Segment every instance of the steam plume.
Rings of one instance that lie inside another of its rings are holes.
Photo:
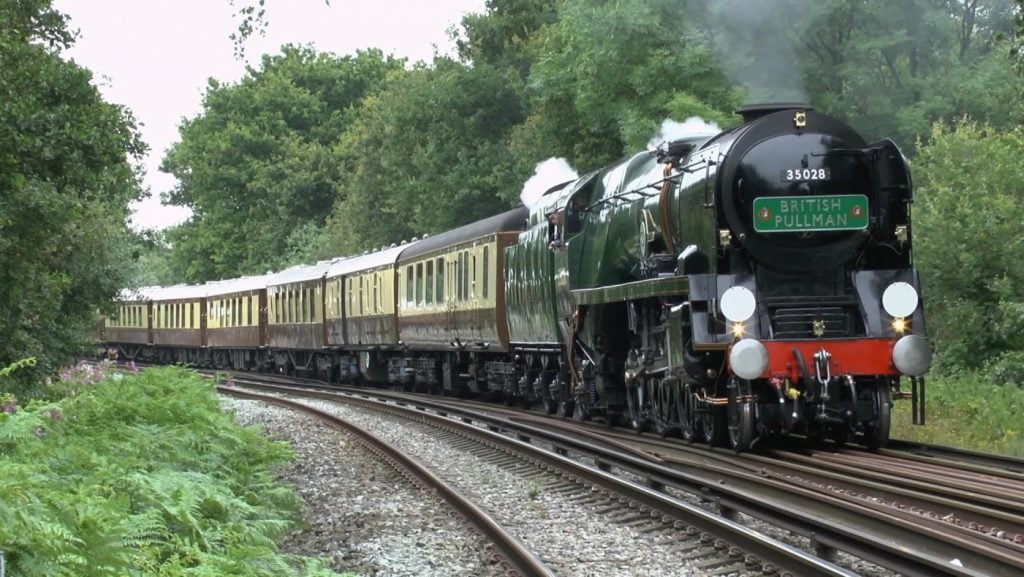
[[[532,177],[525,182],[520,196],[523,204],[530,208],[534,207],[545,192],[554,186],[578,178],[578,174],[564,158],[549,158],[536,166]]]
[[[669,119],[663,121],[659,130],[656,134],[647,144],[648,149],[654,148],[663,142],[674,140],[688,136],[703,135],[713,135],[721,132],[721,128],[715,123],[705,121],[698,117],[694,116],[688,118],[682,123]]]

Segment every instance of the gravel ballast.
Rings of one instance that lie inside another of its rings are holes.
[[[329,557],[335,569],[365,576],[487,576],[504,574],[488,555],[474,532],[446,512],[442,504],[414,489],[391,468],[366,451],[348,435],[323,426],[313,418],[254,401],[224,399],[225,407],[235,411],[239,423],[262,426],[271,437],[289,441],[300,455],[281,480],[294,485],[308,505],[306,530],[294,534],[285,547],[289,552]],[[653,529],[649,524],[617,524],[607,499],[582,492],[551,473],[521,472],[522,466],[502,467],[438,438],[437,431],[411,421],[321,401],[304,402],[356,424],[410,454],[475,502],[523,542],[561,576],[662,577],[700,575],[691,568],[699,559],[686,559],[685,551],[692,547],[674,531]]]

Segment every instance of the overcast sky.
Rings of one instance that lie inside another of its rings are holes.
[[[175,179],[158,171],[161,157],[170,144],[178,139],[177,127],[181,119],[198,115],[208,77],[234,82],[242,77],[246,63],[235,59],[230,35],[239,25],[233,14],[237,7],[257,1],[237,0],[233,9],[229,0],[54,0],[55,8],[71,17],[71,28],[81,32],[75,46],[64,55],[94,72],[96,82],[107,101],[128,106],[142,125],[141,132],[151,151],[145,162],[145,182],[152,196],[135,207],[134,226],[138,228],[164,228],[188,218],[187,210],[159,205],[159,194],[172,188]],[[265,37],[253,37],[246,45],[246,62],[259,63],[261,54],[278,52],[281,44],[311,44],[320,51],[341,55],[354,54],[357,49],[374,47],[399,57],[429,61],[436,47],[443,53],[454,53],[446,31],[461,20],[463,13],[484,11],[484,0],[390,0],[383,2],[345,0],[279,0],[265,0],[269,26]]]

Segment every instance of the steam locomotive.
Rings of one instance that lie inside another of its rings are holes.
[[[152,287],[125,296],[104,330],[109,346],[125,357],[227,368],[315,374],[329,380],[352,380],[446,393],[487,394],[577,419],[601,419],[746,451],[762,439],[795,433],[844,443],[854,435],[872,450],[888,442],[893,397],[913,398],[915,421],[923,421],[924,374],[931,364],[918,276],[912,264],[911,212],[912,184],[905,158],[889,139],[869,145],[848,126],[803,104],[741,107],[742,125],[724,132],[679,138],[548,190],[538,202],[444,233],[357,257],[335,259],[274,274],[196,286]],[[901,388],[906,376],[912,391]]]

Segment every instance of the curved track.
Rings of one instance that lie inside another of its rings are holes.
[[[647,503],[648,498],[671,496],[681,491],[715,504],[719,519],[732,521],[746,514],[807,537],[821,561],[832,561],[839,550],[907,575],[1024,575],[1024,522],[1017,491],[1023,490],[1014,474],[973,479],[971,468],[941,467],[898,458],[898,454],[877,455],[856,451],[801,453],[780,451],[763,455],[738,455],[664,440],[656,436],[626,434],[595,425],[545,417],[480,403],[409,395],[370,389],[333,389],[314,395],[370,403],[369,397],[380,398],[389,404],[416,405],[413,411],[477,424],[524,441],[551,443],[556,452],[592,461],[602,473],[621,472],[644,479],[648,490],[625,497],[663,515],[668,506],[660,499]],[[591,473],[573,472],[587,483],[606,486],[607,481],[590,477]],[[769,566],[785,566],[761,551],[756,555]],[[748,545],[738,547],[747,552],[758,550]],[[808,574],[806,566],[793,574]]]

